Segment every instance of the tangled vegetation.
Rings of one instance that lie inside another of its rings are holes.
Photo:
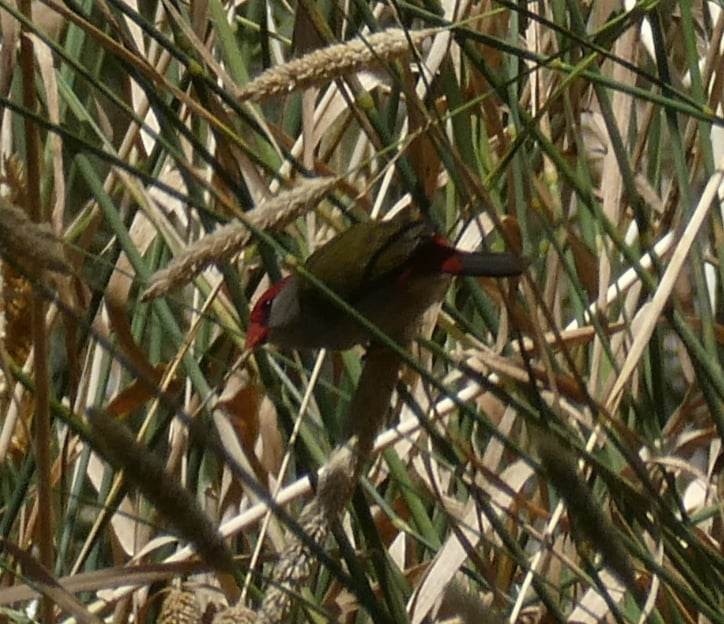
[[[721,442],[724,429],[724,266],[724,9],[716,1],[616,3],[473,1],[380,2],[109,0],[0,0],[0,306],[0,610],[9,621],[312,622],[639,622],[724,623],[724,467]],[[414,209],[463,249],[511,250],[530,259],[525,274],[516,279],[459,278],[423,320],[417,341],[332,353],[243,348],[250,306],[262,292],[336,233],[361,220],[386,218]]]

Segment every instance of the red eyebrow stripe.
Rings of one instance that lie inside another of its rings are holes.
[[[250,315],[250,320],[257,323],[266,321],[265,315],[263,307],[266,302],[273,299],[280,291],[290,278],[292,276],[287,276],[282,279],[273,285],[262,294],[252,308]]]

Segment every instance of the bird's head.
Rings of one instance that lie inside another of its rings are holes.
[[[272,285],[261,295],[252,309],[250,315],[250,320],[245,341],[245,348],[249,349],[253,349],[263,344],[268,340],[270,329],[274,324],[274,317],[279,315],[279,311],[275,310],[278,297],[283,290],[289,283],[289,276]]]

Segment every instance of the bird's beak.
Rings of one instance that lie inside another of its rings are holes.
[[[246,335],[245,344],[245,349],[253,349],[267,341],[269,331],[267,327],[259,323],[251,322],[248,327]]]

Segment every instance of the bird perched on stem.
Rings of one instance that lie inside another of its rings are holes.
[[[525,270],[528,261],[512,253],[468,252],[456,249],[442,236],[433,232],[427,223],[416,218],[408,211],[386,221],[372,221],[356,224],[333,238],[310,256],[304,266],[307,271],[394,340],[403,341],[410,339],[419,319],[428,307],[444,295],[452,275],[502,277],[517,276]],[[370,336],[363,326],[347,314],[327,296],[301,275],[292,274],[279,281],[262,294],[252,309],[246,339],[246,348],[254,348],[268,341],[280,347],[342,350],[370,341]]]

